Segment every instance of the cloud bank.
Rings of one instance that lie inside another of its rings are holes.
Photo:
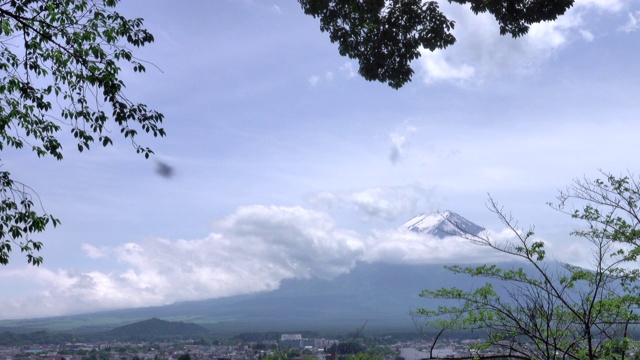
[[[51,316],[109,309],[161,305],[179,301],[215,298],[276,289],[283,279],[312,277],[330,279],[350,271],[358,261],[417,264],[504,261],[509,259],[486,247],[480,247],[460,238],[437,238],[400,228],[373,231],[367,236],[338,227],[329,213],[297,207],[261,206],[240,207],[232,214],[215,222],[216,231],[201,239],[175,240],[152,238],[139,242],[131,242],[113,247],[104,247],[87,244],[83,246],[87,256],[93,259],[109,259],[122,265],[120,270],[108,272],[65,269],[23,268],[0,273],[0,278],[10,278],[47,287],[46,291],[9,300],[0,300],[0,318]],[[352,196],[351,201],[362,204],[361,210],[379,214],[380,209],[364,206],[382,190],[368,189]],[[407,205],[406,199],[399,195],[391,209],[400,209]],[[492,235],[495,239],[507,238],[510,234],[497,232]]]
[[[49,285],[48,290],[34,297],[1,302],[0,317],[59,315],[69,313],[114,308],[161,305],[179,301],[229,296],[239,294],[276,289],[282,279],[315,277],[330,278],[349,271],[362,256],[365,242],[353,232],[336,228],[333,220],[327,214],[298,207],[281,207],[249,206],[240,208],[233,214],[216,222],[218,231],[201,239],[185,240],[173,240],[154,238],[137,243],[127,243],[113,248],[97,247],[86,243],[83,247],[89,258],[111,257],[124,266],[125,270],[106,273],[96,271],[82,272],[72,270],[26,269],[0,273],[0,277],[16,277]]]

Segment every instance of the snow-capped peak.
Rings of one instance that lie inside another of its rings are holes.
[[[485,229],[454,212],[447,210],[442,212],[427,214],[421,214],[404,223],[402,227],[416,232],[427,233],[442,238],[450,236],[461,236],[466,234],[477,235]]]

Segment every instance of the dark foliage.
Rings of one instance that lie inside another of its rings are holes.
[[[0,336],[0,345],[6,346],[7,345],[19,346],[24,345],[30,345],[34,344],[38,345],[53,344],[61,344],[73,341],[73,337],[71,334],[42,331],[32,332],[33,333],[18,334],[10,332],[3,332]]]
[[[456,39],[452,33],[455,24],[442,13],[436,1],[405,0],[299,0],[305,13],[319,19],[321,31],[329,33],[331,41],[338,44],[340,54],[359,61],[359,74],[367,80],[384,82],[396,89],[401,87],[411,80],[414,70],[410,67],[411,62],[419,57],[422,48],[432,51],[445,48],[455,43]],[[509,34],[515,38],[526,34],[532,24],[555,19],[573,5],[574,0],[472,0],[448,0],[460,4],[471,3],[471,10],[475,13],[491,13],[499,23],[501,35]]]

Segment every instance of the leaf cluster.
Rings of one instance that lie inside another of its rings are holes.
[[[631,174],[617,177],[611,174],[602,172],[604,179],[590,180],[586,178],[573,180],[575,181],[557,196],[558,203],[550,205],[562,212],[582,221],[588,225],[584,228],[575,230],[572,235],[589,239],[607,239],[619,245],[615,250],[614,255],[621,257],[626,261],[637,261],[640,250],[640,206],[638,202],[640,198],[640,184],[638,179]],[[583,206],[576,208],[576,204]]]
[[[153,35],[143,28],[143,19],[128,19],[112,10],[118,1],[66,0],[8,1],[0,6],[0,139],[0,149],[9,146],[20,149],[27,144],[39,156],[51,155],[62,160],[62,146],[56,135],[65,125],[77,141],[78,151],[88,149],[97,139],[103,147],[113,143],[106,127],[108,119],[113,120],[125,138],[130,138],[137,152],[147,157],[153,152],[135,143],[136,127],[155,136],[165,136],[164,130],[159,126],[164,115],[128,99],[124,93],[125,84],[119,77],[122,64],[129,64],[135,72],[145,72],[145,65],[134,57],[129,46],[139,47],[154,41]]]
[[[340,55],[359,60],[359,73],[368,81],[374,80],[388,83],[393,88],[399,88],[409,81],[414,72],[408,64],[420,56],[421,47],[432,50],[444,48],[454,43],[455,39],[450,32],[454,27],[454,22],[447,19],[440,11],[438,5],[435,1],[424,2],[420,0],[394,0],[390,1],[380,0],[367,1],[349,0],[299,0],[305,14],[320,18],[321,31],[329,33],[331,41],[338,43]]]
[[[499,1],[491,0],[449,0],[459,4],[469,4],[471,10],[474,14],[485,13],[490,13],[495,17],[499,25],[499,30],[501,35],[505,35],[509,34],[513,37],[519,37],[527,34],[531,25],[546,21],[553,21],[566,12],[573,4],[575,0],[556,0],[552,1],[544,0],[503,0]]]
[[[26,185],[13,181],[7,171],[0,171],[0,264],[5,265],[9,262],[10,253],[14,245],[26,254],[28,264],[41,265],[43,258],[34,254],[40,250],[43,244],[39,241],[33,239],[32,234],[43,232],[50,223],[55,227],[61,223],[58,219],[46,213],[38,214],[35,210],[34,200],[39,202],[38,198]]]
[[[136,140],[139,131],[162,137],[166,133],[161,126],[163,115],[144,104],[132,102],[125,94],[125,84],[121,78],[122,66],[128,66],[135,72],[145,72],[145,63],[134,56],[131,48],[140,47],[153,42],[154,38],[143,26],[142,18],[128,19],[114,10],[118,0],[9,0],[0,4],[0,150],[30,148],[38,157],[52,156],[60,161],[63,157],[62,129],[67,129],[74,138],[77,150],[84,151],[97,141],[102,147],[113,144],[109,122],[126,138],[130,140],[136,152],[147,158],[153,153],[150,148],[139,145]],[[34,256],[34,252],[40,250],[42,243],[31,238],[32,234],[44,231],[48,224],[58,225],[60,221],[44,212],[37,214],[33,199],[38,197],[33,190],[11,179],[10,172],[0,173],[0,264],[7,264],[13,243],[27,254],[28,262],[38,266],[43,258]]]
[[[453,34],[455,22],[447,18],[440,9],[437,1],[407,0],[298,0],[305,13],[320,19],[320,30],[328,33],[331,41],[338,44],[339,53],[359,62],[359,74],[369,81],[378,81],[386,83],[395,90],[409,82],[414,72],[410,65],[412,61],[420,57],[422,48],[431,51],[445,48],[455,43],[456,39]],[[573,0],[550,1],[546,0],[472,0],[448,0],[452,3],[470,4],[470,8],[475,14],[484,13],[491,13],[499,23],[501,35],[511,34],[515,38],[526,34],[532,24],[555,19],[573,5]]]

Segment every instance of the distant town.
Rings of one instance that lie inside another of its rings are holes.
[[[24,359],[43,360],[256,360],[261,359],[314,360],[331,360],[351,358],[389,360],[417,360],[429,358],[454,358],[474,355],[471,350],[473,344],[480,340],[468,339],[450,339],[440,340],[438,345],[430,353],[432,342],[427,340],[398,341],[390,336],[379,338],[354,338],[344,339],[306,338],[299,334],[282,334],[279,340],[245,341],[236,338],[210,341],[200,340],[158,341],[160,342],[142,341],[131,342],[123,341],[108,341],[38,345],[0,345],[0,360]],[[499,349],[488,349],[483,351],[482,355],[500,355]]]

